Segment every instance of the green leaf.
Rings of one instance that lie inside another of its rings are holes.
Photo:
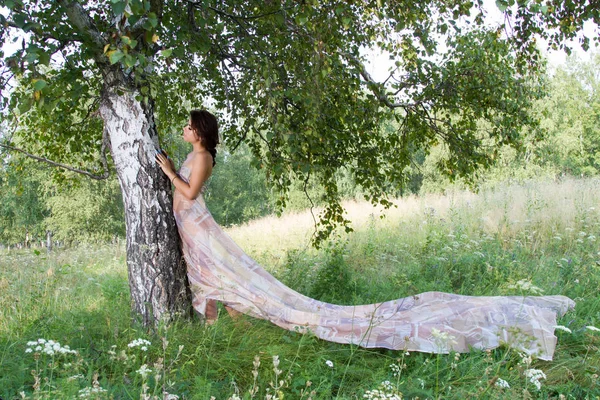
[[[126,66],[130,68],[134,66],[136,63],[136,59],[134,59],[131,55],[127,54],[124,58],[124,62]]]
[[[43,88],[47,86],[47,82],[44,80],[40,79],[35,81],[33,86],[36,91],[42,90]]]
[[[158,24],[158,19],[155,13],[149,13],[148,18],[150,23],[152,27],[156,27]]]
[[[50,58],[51,58],[49,54],[45,52],[40,52],[38,55],[38,59],[40,64],[43,65],[48,66],[50,62]]]
[[[166,50],[161,50],[161,53],[162,57],[166,58],[170,57],[173,51],[173,49],[164,49]]]
[[[27,99],[19,103],[19,105],[18,107],[20,114],[24,114],[25,113],[31,109],[32,103],[31,99]]]
[[[501,12],[504,12],[508,7],[508,2],[504,0],[496,0],[496,5]]]
[[[117,63],[119,61],[124,57],[124,53],[120,50],[113,50],[115,51],[110,51],[106,54],[109,56],[110,63],[113,64]]]
[[[113,1],[112,7],[114,15],[120,15],[124,13],[126,6],[126,2],[124,1]]]
[[[26,19],[25,15],[21,14],[15,14],[13,17],[13,21],[19,28],[23,28],[24,27],[26,23]]]

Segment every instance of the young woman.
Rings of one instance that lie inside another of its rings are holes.
[[[195,309],[211,322],[217,317],[215,301],[221,301],[231,310],[268,320],[283,328],[303,332],[311,332],[320,338],[338,343],[352,343],[362,346],[439,353],[446,353],[450,351],[467,352],[472,348],[483,349],[493,348],[505,343],[543,359],[552,359],[557,337],[553,335],[557,314],[563,314],[574,306],[574,302],[565,296],[524,297],[518,296],[473,297],[436,292],[428,292],[408,297],[376,304],[353,306],[343,306],[326,303],[306,297],[282,284],[242,251],[218,226],[206,208],[202,195],[204,184],[212,173],[218,140],[218,125],[215,117],[206,111],[193,111],[183,133],[184,139],[194,147],[177,174],[170,159],[159,153],[156,160],[174,185],[174,212],[182,242]]]

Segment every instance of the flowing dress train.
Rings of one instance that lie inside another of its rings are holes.
[[[536,354],[540,359],[551,360],[555,349],[556,339],[554,332],[557,314],[562,315],[576,304],[566,296],[467,296],[436,292],[429,292],[385,302],[358,306],[344,306],[321,302],[298,293],[277,280],[245,253],[220,227],[207,209],[202,194],[190,202],[176,190],[174,196],[174,213],[183,245],[195,310],[205,315],[208,300],[217,300],[237,311],[271,322],[285,329],[312,333],[321,339],[341,343],[350,343],[369,348],[373,347],[434,353],[467,352],[472,348],[491,349],[505,343],[529,354]],[[191,156],[187,158],[178,174],[185,180],[189,180]]]

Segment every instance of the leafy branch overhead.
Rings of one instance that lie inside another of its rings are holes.
[[[323,187],[325,204],[316,241],[326,238],[337,225],[349,225],[343,214],[335,176],[348,170],[371,202],[389,205],[387,194],[403,189],[413,153],[444,145],[447,155],[437,167],[450,178],[469,177],[479,168],[491,165],[501,144],[519,147],[522,127],[537,124],[527,111],[533,101],[543,95],[542,62],[535,46],[536,35],[548,38],[552,46],[564,46],[565,39],[575,38],[588,18],[598,24],[598,8],[585,4],[496,1],[506,16],[504,25],[490,26],[484,24],[486,12],[481,1],[441,0],[430,2],[396,1],[209,1],[107,0],[98,2],[5,0],[8,16],[0,16],[0,37],[4,43],[14,41],[15,53],[1,55],[0,80],[4,118],[16,116],[32,135],[22,128],[13,139],[19,146],[60,163],[78,162],[101,170],[102,125],[95,111],[103,95],[113,90],[135,93],[137,100],[151,105],[159,131],[168,134],[179,127],[189,108],[211,103],[220,114],[223,138],[232,147],[245,140],[253,152],[256,167],[266,169],[270,183],[282,193],[278,205],[284,207],[288,188],[294,181],[315,182]],[[379,49],[390,55],[391,65],[388,78],[378,82],[364,65],[367,49]],[[382,122],[394,121],[394,130],[381,130]]]

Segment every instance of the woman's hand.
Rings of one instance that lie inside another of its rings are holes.
[[[158,153],[157,153],[155,158],[157,163],[158,163],[162,170],[167,176],[170,180],[177,175],[176,174],[174,164],[172,160],[168,158],[166,152],[162,151]]]

